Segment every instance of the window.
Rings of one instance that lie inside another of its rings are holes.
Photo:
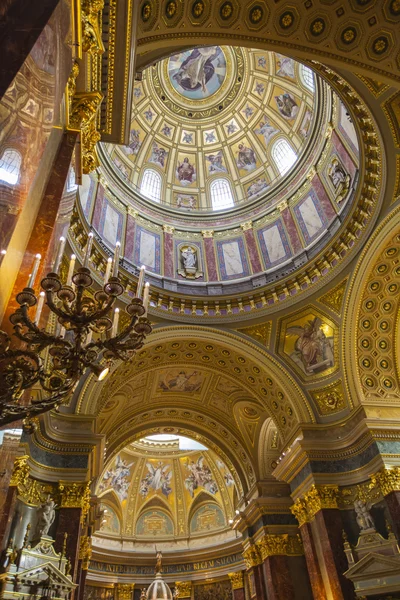
[[[141,184],[140,191],[144,196],[157,202],[161,202],[161,176],[155,171],[151,169],[145,169]]]
[[[300,73],[301,77],[303,83],[309,90],[314,91],[314,75],[312,70],[308,67],[304,65],[301,65],[300,69]]]
[[[0,181],[4,181],[14,186],[18,181],[20,173],[21,161],[21,155],[17,151],[13,150],[5,150],[0,160]]]
[[[293,165],[297,161],[297,156],[295,152],[289,143],[286,139],[280,138],[274,143],[272,150],[272,156],[280,173],[280,175],[284,175]]]
[[[211,198],[213,210],[225,209],[234,206],[234,201],[229,182],[225,179],[215,179],[210,186]]]

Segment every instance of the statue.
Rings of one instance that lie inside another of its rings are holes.
[[[42,503],[37,509],[38,518],[36,527],[35,536],[37,538],[47,535],[50,528],[55,519],[55,508],[56,506],[53,500],[52,501],[48,495],[46,502]]]
[[[187,269],[191,269],[196,267],[196,253],[194,249],[190,246],[187,247],[187,248],[182,251],[182,258],[185,270]]]
[[[367,530],[371,529],[375,529],[374,521],[367,507],[366,503],[359,499],[355,500],[354,504],[356,515],[356,521],[360,528],[361,532]]]
[[[155,574],[161,573],[162,565],[162,553],[161,551],[157,551],[156,558]]]
[[[147,596],[145,588],[142,588],[140,599],[141,600],[146,600]]]

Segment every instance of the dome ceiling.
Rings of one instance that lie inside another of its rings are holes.
[[[210,538],[219,542],[229,541],[232,536],[229,520],[233,516],[236,487],[232,475],[222,460],[212,451],[196,443],[180,448],[179,439],[161,440],[146,438],[130,444],[109,460],[98,483],[97,492],[101,499],[104,514],[100,529],[96,534],[97,544],[104,547],[108,543],[113,547],[112,538],[136,539],[135,547],[150,545],[153,549],[155,541],[160,549],[173,551],[182,546],[208,546]]]
[[[312,72],[301,64],[279,54],[261,52],[242,48],[214,46],[189,50],[172,56],[145,70],[142,81],[135,84],[129,147],[106,146],[115,173],[147,197],[157,199],[154,189],[146,184],[146,168],[159,174],[161,202],[183,211],[223,209],[259,198],[269,193],[282,176],[281,171],[290,169],[287,164],[277,164],[287,150],[290,162],[302,155],[314,127],[321,126],[320,116],[315,111],[318,93]],[[213,203],[212,182],[222,177],[228,184],[231,197]],[[281,151],[274,146],[279,139],[287,144]]]

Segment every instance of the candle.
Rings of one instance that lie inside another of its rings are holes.
[[[104,277],[104,284],[106,284],[108,282],[111,270],[112,263],[112,259],[110,256],[107,261],[105,274]]]
[[[29,288],[33,288],[38,271],[41,258],[41,254],[36,254],[36,255],[32,272],[29,279],[28,286]]]
[[[145,317],[148,309],[149,299],[149,293],[150,285],[147,281],[144,287],[143,304],[143,305],[145,309],[145,313],[144,315]]]
[[[86,251],[84,261],[83,267],[88,268],[91,251],[93,240],[93,234],[91,231],[88,236],[87,246],[86,247]]]
[[[120,250],[121,243],[118,241],[117,240],[116,245],[114,257],[113,273],[113,277],[117,277],[118,275],[119,262]]]
[[[35,317],[34,322],[36,324],[40,323],[39,322],[43,306],[44,303],[45,293],[44,291],[41,291],[39,295]]]
[[[66,330],[65,331],[65,327],[62,326],[60,329],[60,332],[59,337],[64,338]]]
[[[143,287],[145,274],[145,266],[142,265],[140,271],[137,288],[136,295],[139,299],[141,296],[142,291]]]
[[[111,337],[115,337],[117,333],[118,324],[119,320],[119,308],[115,308],[113,321]]]
[[[73,254],[72,253],[70,260],[69,268],[67,278],[66,285],[69,286],[71,285],[72,277],[74,273],[74,269],[76,258],[77,257]]]
[[[66,240],[62,235],[59,240],[58,252],[57,255],[56,260],[53,267],[53,271],[54,273],[58,273],[62,258],[66,242]]]

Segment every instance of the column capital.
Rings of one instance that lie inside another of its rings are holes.
[[[137,210],[136,210],[132,207],[128,205],[126,207],[128,215],[132,216],[134,218],[132,219],[137,219],[137,218],[139,214]]]
[[[229,578],[231,582],[232,588],[233,590],[237,589],[241,589],[244,588],[244,575],[242,571],[238,571],[236,572],[228,573]]]
[[[282,212],[289,207],[288,201],[286,200],[284,200],[278,204],[277,207],[280,212]]]
[[[253,545],[246,549],[243,553],[243,557],[245,561],[246,567],[247,570],[258,565],[262,564],[263,560],[260,550],[259,546]]]
[[[395,467],[391,468],[384,468],[375,474],[370,477],[373,487],[379,488],[383,496],[386,496],[390,493],[394,491],[400,491],[400,467]]]
[[[178,598],[191,598],[192,586],[192,582],[190,581],[179,581],[175,582],[176,593]]]
[[[82,509],[81,521],[83,521],[90,508],[90,482],[81,482],[77,483],[73,482],[63,482],[59,481],[58,490],[60,494],[60,508],[78,508]]]
[[[175,227],[167,224],[164,224],[163,227],[163,231],[166,233],[173,234],[175,230]]]
[[[249,230],[253,228],[253,224],[252,221],[247,221],[247,222],[240,224],[240,228],[241,227],[243,231],[245,231]]]
[[[214,234],[214,231],[212,230],[203,230],[201,231],[203,238],[213,238]]]
[[[307,522],[312,520],[321,509],[335,509],[340,508],[338,504],[340,493],[338,485],[326,485],[316,486],[314,483],[309,490],[300,498],[297,499],[291,509],[292,512],[299,522],[300,526]]]
[[[293,555],[303,555],[303,548],[300,536],[298,535],[295,536],[287,534],[266,534],[261,540],[257,542],[263,561],[271,556],[282,555],[288,556]]]

